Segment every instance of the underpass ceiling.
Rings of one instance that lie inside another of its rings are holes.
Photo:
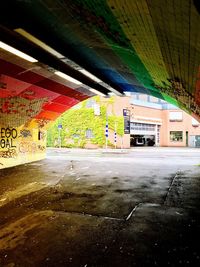
[[[109,92],[109,86],[115,89],[120,93],[127,92],[137,92],[149,94],[158,97],[178,106],[199,118],[200,114],[200,15],[198,11],[198,1],[186,0],[170,0],[166,1],[156,0],[65,0],[28,0],[14,1],[8,0],[1,3],[1,33],[1,40],[39,59],[40,64],[33,63],[26,66],[19,66],[25,64],[13,57],[0,51],[2,60],[24,68],[30,76],[37,74],[49,80],[49,90],[61,92],[58,85],[65,86],[81,94],[79,101],[91,96],[88,86],[106,94]],[[63,55],[65,60],[56,58],[18,34],[15,29],[22,29],[34,36]],[[82,86],[67,83],[53,74],[55,68],[83,82]],[[77,69],[76,65],[85,69],[103,81],[105,83],[97,83],[82,75]],[[5,72],[3,61],[1,61],[1,73],[14,78],[20,78]],[[40,88],[47,89],[43,81]],[[66,92],[65,96],[74,97]],[[31,77],[29,81],[22,81],[31,83]],[[57,88],[53,83],[57,82]],[[50,102],[47,108],[51,108]]]

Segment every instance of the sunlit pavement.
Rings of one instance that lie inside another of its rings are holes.
[[[200,167],[200,149],[181,148],[177,149],[149,147],[151,148],[134,148],[130,150],[95,150],[49,149],[45,160],[0,171],[0,266],[14,267],[73,266],[93,267],[118,266],[200,266],[199,239]]]

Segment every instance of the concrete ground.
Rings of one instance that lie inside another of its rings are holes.
[[[71,266],[75,267],[134,266],[200,266],[199,236],[200,172],[200,149],[185,148],[181,149],[159,148],[151,147],[147,148],[135,148],[129,151],[125,150],[121,151],[54,149],[49,149],[45,160],[0,171],[0,267],[40,267],[49,266],[60,267]]]

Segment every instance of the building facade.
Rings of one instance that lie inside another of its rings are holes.
[[[200,126],[199,122],[192,118],[190,115],[174,106],[154,97],[145,95],[137,94],[137,93],[132,95],[130,99],[130,103],[134,110],[133,114],[131,118],[130,129],[130,142],[131,146],[138,145],[152,145],[159,146],[182,147],[200,147]]]
[[[136,146],[147,146],[190,147],[200,147],[200,124],[188,114],[174,106],[160,99],[150,96],[142,94],[133,93],[129,96],[105,98],[103,97],[94,97],[87,100],[76,106],[65,114],[57,121],[53,128],[49,130],[47,141],[48,146],[93,148],[105,147],[114,148],[128,148]],[[128,122],[125,120],[124,111],[128,111],[130,117]],[[129,127],[130,120],[130,134],[125,128],[124,123]]]

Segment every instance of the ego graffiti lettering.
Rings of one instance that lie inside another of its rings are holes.
[[[16,158],[17,156],[16,150],[14,149],[9,149],[5,151],[0,151],[0,158]]]
[[[1,128],[0,133],[0,148],[15,148],[16,146],[14,144],[14,139],[16,139],[17,135],[17,130],[14,128],[10,129],[12,128]]]

